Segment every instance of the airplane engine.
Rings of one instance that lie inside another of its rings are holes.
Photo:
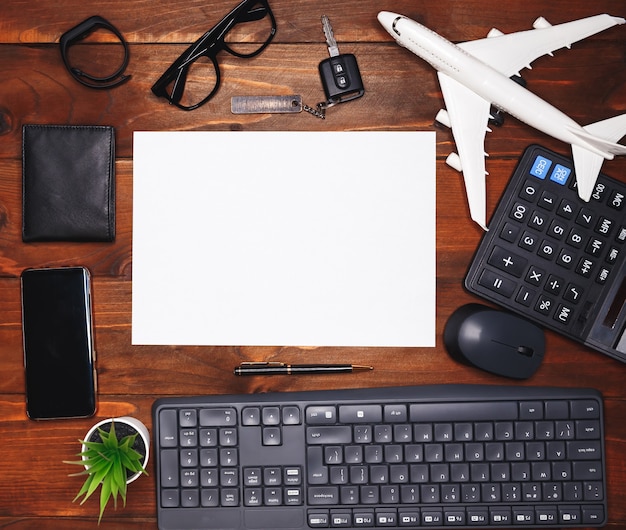
[[[441,124],[449,128],[451,128],[451,124],[448,112],[444,109],[440,109],[435,118],[436,121]]]
[[[491,29],[487,35],[488,38],[503,36],[504,34],[503,32],[498,29],[494,27],[494,28]]]
[[[543,29],[547,28],[552,27],[552,23],[551,25],[544,17],[539,17],[534,21],[533,25],[533,29]]]
[[[459,172],[462,172],[462,165],[461,160],[459,156],[456,152],[451,152],[446,159],[446,164],[448,165]]]

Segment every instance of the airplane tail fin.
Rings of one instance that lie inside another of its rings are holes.
[[[614,117],[585,126],[584,130],[595,136],[608,141],[609,142],[616,142],[626,135],[626,114],[622,114]],[[608,151],[615,155],[621,155],[626,154],[626,147],[622,145],[614,143]]]
[[[579,196],[585,201],[589,201],[604,159],[611,159],[616,155],[626,155],[626,146],[616,143],[620,139],[626,134],[626,113],[618,116],[594,123],[583,127],[583,131],[572,131],[590,147],[588,148],[577,145],[572,145],[573,155]]]
[[[576,179],[579,196],[585,201],[589,201],[593,192],[598,175],[605,157],[578,145],[572,144],[572,150],[576,175]]]
[[[606,154],[605,158],[612,159],[614,155],[626,155],[626,146],[616,143],[620,139],[626,135],[626,114],[622,114],[608,119],[593,123],[584,127],[582,132],[579,130],[571,131],[586,142],[592,147]]]

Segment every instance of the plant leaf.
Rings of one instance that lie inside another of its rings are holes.
[[[98,525],[100,522],[103,514],[107,504],[111,495],[111,489],[108,481],[105,480],[102,484],[100,498],[100,512],[99,514]]]

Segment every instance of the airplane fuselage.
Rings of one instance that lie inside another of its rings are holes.
[[[410,19],[398,17],[393,25],[395,35],[392,33],[397,42],[427,62],[437,70],[457,81],[498,108],[537,129],[564,142],[583,146],[606,158],[613,158],[580,139],[572,130],[583,131],[582,127],[561,111],[514,81],[432,30]]]

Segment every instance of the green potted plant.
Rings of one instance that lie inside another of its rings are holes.
[[[74,499],[75,502],[82,496],[81,505],[100,487],[100,510],[98,523],[100,523],[104,510],[112,497],[115,509],[119,495],[125,506],[126,502],[127,485],[138,478],[142,474],[147,474],[145,467],[148,461],[150,440],[148,431],[144,424],[135,418],[127,417],[102,420],[88,431],[84,440],[80,440],[82,446],[79,461],[66,461],[66,463],[84,466],[83,470],[70,476],[87,475],[82,487]]]

